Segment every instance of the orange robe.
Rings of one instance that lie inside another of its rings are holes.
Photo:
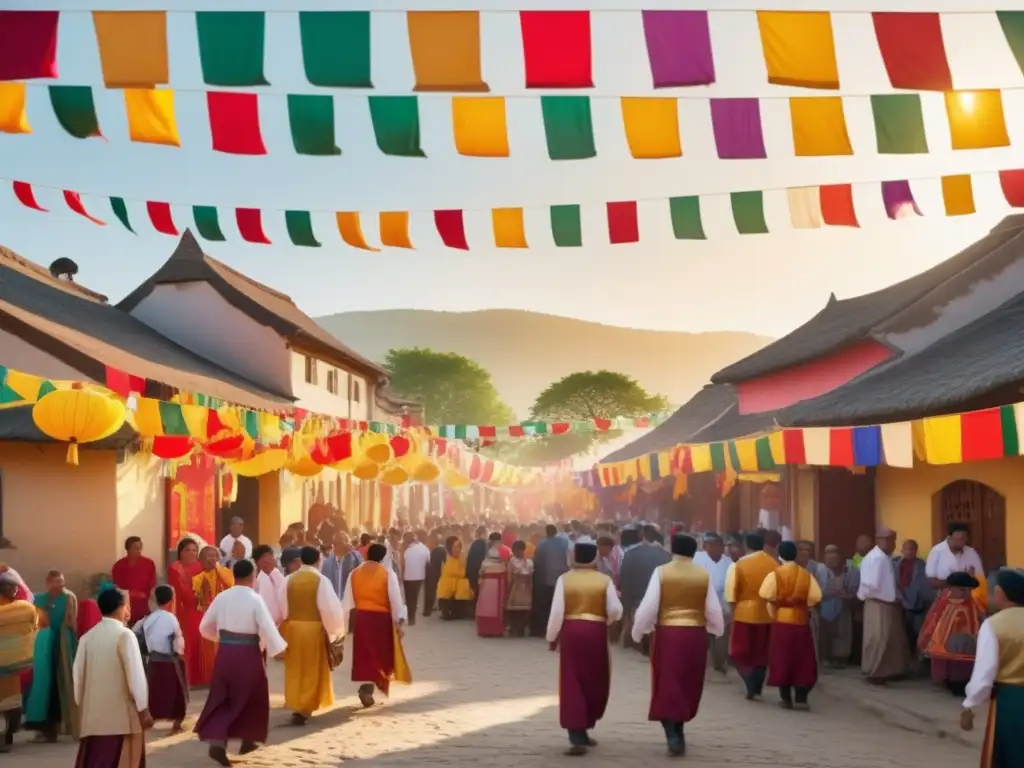
[[[226,568],[218,564],[212,571],[201,570],[192,580],[192,588],[195,595],[197,608],[200,618],[218,594],[233,586],[234,582],[232,573]],[[198,656],[199,680],[189,684],[198,685],[208,685],[212,677],[213,669],[218,644],[201,637]]]

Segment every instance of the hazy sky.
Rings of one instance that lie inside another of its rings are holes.
[[[0,242],[41,264],[66,255],[80,263],[80,280],[117,300],[166,260],[176,241],[151,230],[142,200],[183,203],[173,210],[179,229],[191,223],[190,204],[219,205],[227,242],[208,245],[209,254],[291,295],[309,313],[406,307],[445,310],[516,307],[629,326],[680,330],[741,329],[779,336],[819,309],[833,290],[840,298],[876,289],[938,263],[985,232],[1008,212],[992,170],[1019,167],[1024,139],[1024,81],[990,12],[944,16],[946,43],[957,88],[1002,87],[1013,149],[952,153],[941,94],[923,97],[930,155],[877,157],[868,94],[890,92],[867,13],[839,13],[833,20],[853,158],[793,158],[786,95],[811,93],[767,85],[753,8],[873,7],[863,0],[755,3],[738,0],[597,0],[533,5],[593,9],[595,160],[548,161],[537,94],[525,92],[518,20],[512,0],[422,0],[178,2],[169,18],[170,58],[182,148],[129,143],[121,93],[103,90],[89,9],[169,8],[168,0],[52,0],[45,6],[70,11],[62,16],[59,53],[60,83],[94,85],[103,139],[75,140],[56,124],[43,84],[29,88],[30,136],[0,136],[1,175],[54,188],[36,190],[49,215],[21,208],[9,191],[0,192]],[[377,94],[409,94],[413,83],[403,9],[480,9],[482,16],[484,77],[495,95],[507,95],[511,159],[461,158],[452,145],[449,96],[431,94],[420,99],[425,159],[383,157],[374,144],[364,92],[335,91],[339,158],[298,157],[291,145],[284,94],[315,91],[303,76],[295,9],[357,8],[383,11],[373,16],[373,78]],[[710,7],[718,83],[711,88],[658,91],[682,98],[683,159],[634,161],[627,150],[616,96],[652,94],[639,10]],[[211,151],[193,13],[197,9],[269,10],[266,72],[271,83],[260,105],[268,156],[233,157]],[[783,191],[786,186],[910,178],[925,218],[890,222],[885,216],[877,183],[854,188],[862,229],[791,230]],[[732,226],[727,193],[703,200],[707,242],[674,241],[665,197],[747,189],[778,190],[765,196],[770,235],[739,237]],[[761,96],[768,160],[717,160],[708,117],[707,96]],[[334,210],[361,210],[368,240],[374,241],[379,210],[412,210],[413,251],[367,253],[344,246],[333,227]],[[235,230],[233,207],[312,209],[322,249],[291,247],[281,214],[264,214],[264,227],[275,246],[246,245]],[[988,171],[974,180],[979,214],[959,219],[943,218],[939,175]],[[524,206],[530,250],[496,250],[491,245],[489,207]],[[604,202],[640,199],[641,243],[608,246]],[[584,248],[553,248],[546,205],[583,204]],[[430,210],[465,207],[470,252],[447,250],[437,239]],[[83,191],[87,209],[113,223],[99,228],[63,209],[60,188]],[[127,198],[137,237],[119,227],[104,197],[113,194]],[[896,2],[905,10],[965,9],[967,0]],[[3,7],[39,7],[28,0],[8,0]],[[1022,0],[1003,0],[999,8],[1024,8]]]

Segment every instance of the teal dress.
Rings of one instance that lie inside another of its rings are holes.
[[[34,605],[49,616],[49,626],[37,631],[34,649],[32,684],[25,704],[25,728],[55,733],[59,731],[71,734],[74,730],[74,699],[72,669],[78,641],[74,626],[77,610],[77,598],[66,590],[54,598],[47,592],[34,595]]]

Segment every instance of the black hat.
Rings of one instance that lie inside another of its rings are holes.
[[[980,585],[979,581],[969,573],[965,572],[954,572],[947,577],[945,582],[948,587],[975,589]]]
[[[575,563],[583,565],[593,563],[597,556],[597,548],[596,544],[592,543],[577,542],[573,548],[573,559]]]
[[[1019,605],[1024,606],[1024,570],[1019,569],[1003,568],[998,573],[996,579],[996,583],[1002,590],[1008,600],[1013,603]]]

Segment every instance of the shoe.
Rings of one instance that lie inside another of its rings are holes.
[[[593,748],[598,746],[598,742],[592,738],[588,736],[587,745],[585,745],[589,748]]]
[[[685,755],[686,749],[685,740],[681,739],[680,740],[671,742],[668,745],[668,752],[669,756],[681,756]]]
[[[811,710],[808,702],[795,702],[793,706],[795,710],[807,712]]]
[[[255,751],[259,748],[259,744],[255,742],[251,741],[243,741],[239,751],[239,755],[245,755]]]
[[[794,709],[794,705],[792,701],[783,701],[778,702],[779,707],[785,710],[790,710]]]
[[[307,717],[299,713],[292,713],[291,724],[294,726],[303,726],[307,723],[308,719]]]
[[[376,704],[372,692],[361,691],[358,693],[358,697],[364,709],[365,708],[371,708]]]
[[[208,752],[208,756],[215,762],[223,766],[231,766],[232,764],[227,755],[225,747],[221,746],[210,746]]]
[[[577,745],[573,745],[564,753],[568,756],[582,756],[587,754],[588,750],[588,746]]]

